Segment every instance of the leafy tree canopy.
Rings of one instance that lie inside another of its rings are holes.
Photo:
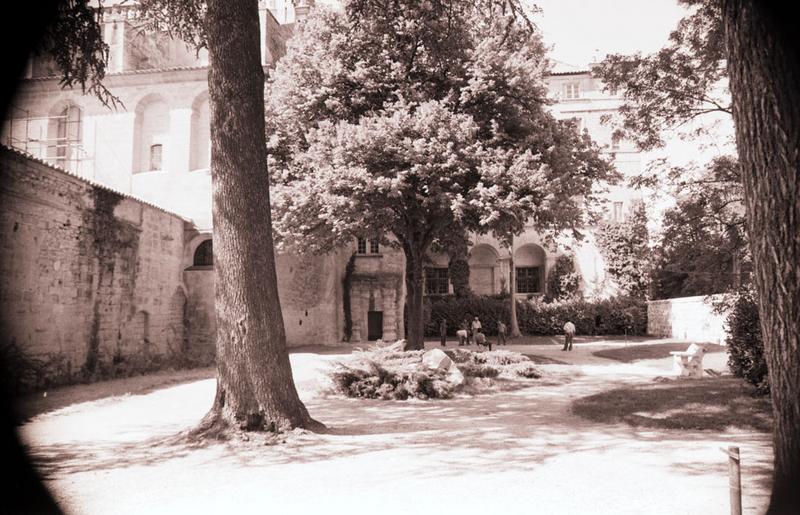
[[[386,5],[376,2],[346,2],[344,14],[319,8],[301,27],[269,82],[267,107],[273,182],[283,186],[275,196],[276,224],[285,241],[303,242],[303,247],[326,251],[356,235],[392,233],[400,242],[413,239],[428,247],[432,242],[462,230],[503,234],[520,233],[528,216],[543,230],[577,229],[583,222],[584,204],[593,202],[596,182],[613,177],[613,170],[587,136],[578,134],[568,122],[556,121],[546,110],[544,75],[547,65],[540,35],[506,2],[418,2],[409,0]]]
[[[744,212],[740,170],[737,157],[723,154],[702,165],[671,165],[667,159],[656,160],[631,181],[632,186],[648,188],[657,195],[676,199],[676,205],[665,213],[660,243],[655,250],[653,284],[655,297],[665,297],[712,293],[739,286],[747,276],[745,272],[749,264],[749,247],[744,231]],[[696,121],[692,136],[699,138],[710,136],[709,126],[700,122],[704,115],[722,114],[724,118],[731,114],[731,100],[727,85],[726,51],[720,4],[714,0],[681,0],[692,12],[680,21],[665,47],[651,55],[610,55],[595,70],[608,89],[619,90],[623,99],[620,130],[641,148],[647,150],[663,146],[665,135]]]
[[[514,0],[433,1],[399,0],[391,3],[358,0],[345,3],[343,14],[319,8],[300,28],[268,84],[267,111],[275,227],[283,243],[322,253],[353,240],[355,236],[385,237],[384,243],[397,244],[405,251],[409,349],[422,347],[422,293],[424,257],[436,241],[444,248],[455,234],[492,232],[507,240],[524,229],[527,221],[545,235],[577,229],[586,224],[588,208],[596,202],[597,184],[616,175],[587,134],[579,134],[572,123],[555,120],[546,108],[544,75],[548,66],[541,37]]]
[[[682,19],[671,34],[667,45],[654,54],[610,55],[593,70],[608,89],[620,92],[624,101],[620,111],[622,121],[621,129],[625,136],[646,150],[664,145],[664,131],[681,127],[701,116],[711,113],[731,114],[730,99],[727,87],[724,36],[719,5],[715,0],[680,0],[680,3],[693,8],[693,13]]]

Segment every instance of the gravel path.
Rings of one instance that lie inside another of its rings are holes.
[[[572,365],[542,365],[547,377],[529,387],[443,401],[367,401],[324,396],[320,371],[343,355],[291,354],[297,386],[312,415],[330,427],[329,434],[292,434],[281,445],[264,445],[264,437],[192,447],[164,439],[195,425],[209,407],[215,391],[213,378],[164,388],[141,395],[123,395],[76,404],[37,416],[19,430],[58,501],[70,513],[263,513],[279,510],[283,513],[388,513],[707,514],[729,514],[727,460],[719,447],[739,445],[743,456],[744,513],[761,513],[767,504],[771,456],[769,434],[735,431],[721,433],[637,429],[622,425],[599,425],[570,414],[569,406],[572,399],[670,374],[668,360],[620,364],[592,356],[589,347],[562,354],[554,346],[520,350],[564,359],[566,353]]]

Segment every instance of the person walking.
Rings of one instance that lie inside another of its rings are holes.
[[[475,316],[471,324],[471,335],[473,339],[474,339],[477,333],[481,332],[482,328],[481,322],[477,316]]]
[[[502,320],[498,320],[497,324],[498,338],[498,345],[506,345],[506,326]]]
[[[571,321],[567,321],[563,327],[565,338],[564,346],[562,349],[562,351],[572,350],[573,340],[576,329],[574,325]]]
[[[447,328],[446,319],[442,318],[439,325],[440,339],[441,346],[444,347],[446,346]]]

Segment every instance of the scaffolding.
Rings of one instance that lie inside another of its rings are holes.
[[[84,162],[90,159],[82,142],[83,123],[81,110],[76,106],[68,104],[57,115],[43,116],[31,116],[29,111],[14,105],[10,105],[4,141],[6,145],[31,155],[52,165],[79,175],[83,172]]]

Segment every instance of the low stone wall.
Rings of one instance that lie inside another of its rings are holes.
[[[648,302],[648,325],[647,334],[653,336],[723,344],[727,335],[725,325],[726,313],[715,313],[711,303],[721,300],[721,295],[712,296],[696,296],[653,301]]]
[[[0,300],[0,349],[7,366],[24,369],[26,386],[35,388],[49,384],[72,381],[79,377],[101,377],[114,373],[113,369],[142,367],[165,356],[183,353],[188,345],[184,325],[187,295],[182,278],[185,232],[189,224],[178,216],[84,180],[4,147],[0,147]]]

